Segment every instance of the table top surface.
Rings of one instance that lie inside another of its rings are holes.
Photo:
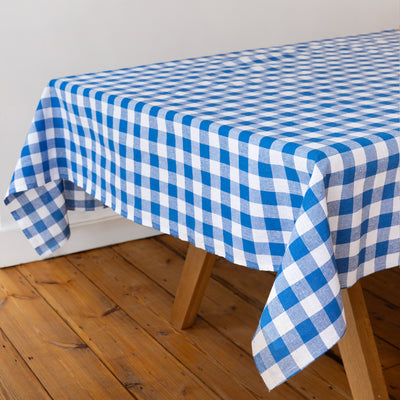
[[[385,32],[278,47],[250,50],[213,56],[176,61],[69,77],[52,81],[55,87],[67,91],[76,92],[99,101],[116,103],[124,101],[123,108],[128,108],[151,106],[151,112],[160,116],[169,111],[169,118],[178,119],[172,113],[179,113],[188,125],[202,124],[203,129],[209,129],[209,124],[228,129],[236,128],[249,133],[262,135],[272,139],[301,144],[312,149],[318,149],[344,142],[349,145],[352,139],[367,138],[374,141],[373,136],[397,135],[399,126],[398,105],[398,76],[399,54],[397,48],[399,33],[395,31]]]
[[[27,237],[40,254],[49,255],[69,237],[67,210],[76,209],[87,210],[106,205],[127,218],[190,241],[195,245],[249,267],[277,271],[277,276],[253,341],[253,351],[257,365],[268,387],[274,387],[303,368],[338,341],[345,329],[340,289],[350,286],[362,277],[378,270],[399,265],[400,256],[399,151],[400,144],[399,31],[386,31],[377,33],[264,49],[259,49],[56,79],[45,88],[19,160],[5,201]]]

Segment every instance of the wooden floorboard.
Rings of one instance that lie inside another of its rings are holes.
[[[45,389],[40,383],[37,378],[11,343],[2,330],[0,333],[0,398],[11,399],[17,398],[17,399],[25,397],[26,398],[45,400],[50,398]]]
[[[88,346],[104,363],[121,383],[139,399],[156,400],[161,398],[173,400],[188,397],[214,399],[219,398],[181,363],[173,357],[118,305],[100,290],[63,257],[49,262],[42,262],[39,266],[31,265],[19,267],[22,273],[37,290],[68,324],[85,342]],[[169,371],[161,375],[159,371]]]
[[[275,274],[247,269],[218,258],[195,325],[186,331],[177,330],[168,322],[188,243],[167,236],[135,241],[109,247],[0,270],[0,399],[137,399],[141,400],[186,399],[215,399],[238,400],[267,399],[278,400],[351,399],[349,388],[336,346],[286,383],[268,393],[256,370],[250,348],[251,340]],[[362,280],[366,299],[391,399],[400,400],[400,313],[398,291],[400,284],[399,269],[376,273]]]
[[[79,337],[29,284],[21,275],[18,268],[8,268],[0,271],[0,301],[2,305],[0,312],[0,327],[18,352],[53,399],[96,399],[106,398],[131,399],[132,397],[126,389],[116,381],[114,377],[101,361],[93,353],[85,342]]]

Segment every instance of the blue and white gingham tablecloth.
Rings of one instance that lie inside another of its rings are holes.
[[[4,201],[39,254],[48,255],[64,243],[69,235],[67,210],[89,210],[106,205],[126,218],[192,242],[196,246],[248,267],[278,272],[252,343],[254,356],[259,371],[270,389],[284,381],[321,355],[339,340],[346,328],[340,289],[351,286],[360,278],[376,271],[399,265],[400,246],[399,153],[400,55],[400,34],[394,30],[377,33],[264,49],[253,50],[56,79],[45,88]]]

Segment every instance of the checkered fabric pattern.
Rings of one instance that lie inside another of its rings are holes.
[[[400,137],[399,130],[400,79],[399,32],[386,31],[378,33],[184,60],[52,80],[43,93],[5,200],[13,215],[39,254],[48,255],[69,237],[67,209],[89,210],[106,205],[124,217],[192,242],[196,246],[248,267],[278,272],[253,341],[253,352],[259,371],[270,389],[294,375],[336,343],[346,330],[340,290],[373,272],[398,265],[400,253],[399,156]]]

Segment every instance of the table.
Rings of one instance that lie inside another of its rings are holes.
[[[277,271],[277,276],[252,343],[255,362],[268,388],[272,389],[302,369],[339,341],[346,329],[343,300],[350,304],[359,279],[373,272],[399,265],[400,248],[399,87],[399,31],[384,32],[264,49],[259,49],[82,75],[52,80],[44,90],[4,202],[38,253],[46,256],[63,244],[69,235],[67,209],[89,210],[106,205],[124,217],[189,241],[207,255],[194,253],[189,259],[203,258],[197,265],[198,275],[189,279],[195,285],[178,298],[195,299],[194,306],[182,306],[193,314],[212,265],[211,253],[251,268]],[[372,377],[368,396],[374,397],[383,380],[377,385]],[[179,326],[179,308],[175,307],[174,318]],[[351,288],[342,298],[341,289]]]

